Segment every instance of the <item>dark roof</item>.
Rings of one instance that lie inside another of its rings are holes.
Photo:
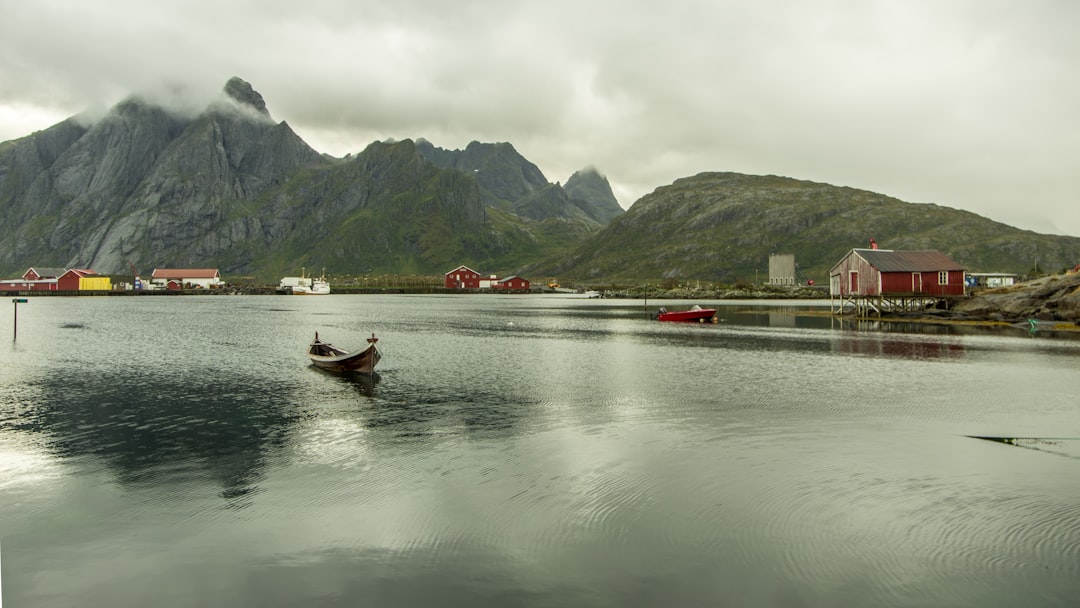
[[[860,249],[856,249],[852,251],[864,259],[880,272],[922,272],[945,271],[963,271],[964,267],[947,256],[937,251],[928,250],[922,251],[907,251]]]
[[[57,278],[63,275],[68,270],[65,268],[39,267],[30,267],[23,276],[24,277],[31,271],[35,272],[40,278]]]

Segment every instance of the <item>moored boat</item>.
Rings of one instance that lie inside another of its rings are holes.
[[[663,307],[660,308],[656,318],[660,321],[691,322],[710,322],[715,323],[719,321],[716,315],[717,309],[703,308],[695,304],[691,309],[680,311],[668,311]]]
[[[310,286],[310,284],[312,279],[302,276],[300,277],[286,277],[282,278],[276,291],[280,294],[292,294],[295,287],[300,286]]]
[[[329,284],[324,278],[314,279],[310,279],[310,285],[297,285],[292,287],[292,293],[295,295],[326,295],[331,293]]]
[[[325,278],[325,269],[324,274],[318,278],[306,276],[306,269],[302,268],[301,277],[285,277],[281,279],[277,291],[278,293],[298,295],[326,295],[331,293],[329,282]]]
[[[315,337],[308,349],[309,358],[315,366],[331,371],[340,372],[350,372],[373,373],[376,365],[382,357],[376,345],[378,340],[374,333],[367,340],[369,345],[366,349],[355,352],[348,351],[321,340],[316,332]]]

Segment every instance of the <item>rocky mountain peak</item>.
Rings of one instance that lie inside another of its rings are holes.
[[[224,87],[224,93],[231,99],[239,104],[250,108],[267,117],[270,116],[264,100],[261,94],[254,90],[250,83],[238,77],[231,77]]]
[[[597,170],[593,167],[588,167],[574,173],[567,181],[564,187],[568,195],[573,199],[580,201],[580,206],[588,215],[602,224],[606,224],[624,212],[614,195],[607,179]]]

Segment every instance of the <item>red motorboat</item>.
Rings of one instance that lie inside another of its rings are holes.
[[[716,315],[716,309],[703,308],[695,304],[691,309],[682,311],[667,311],[666,308],[661,307],[658,312],[657,317],[659,321],[693,322],[710,322],[715,323],[719,321]]]

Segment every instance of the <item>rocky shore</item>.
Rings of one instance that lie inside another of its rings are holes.
[[[911,314],[915,318],[957,321],[977,321],[1013,324],[1022,323],[1047,323],[1056,324],[1058,329],[1066,329],[1070,324],[1080,330],[1080,272],[1047,276],[1006,287],[975,291],[968,298],[951,302],[947,309],[937,309]]]

